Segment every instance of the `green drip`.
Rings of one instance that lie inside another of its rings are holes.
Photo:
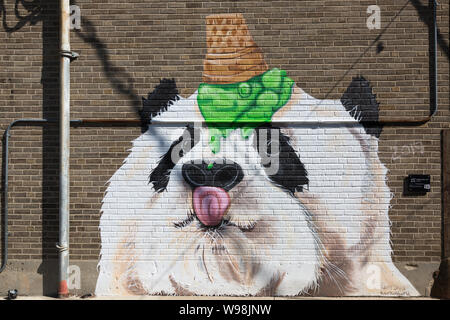
[[[197,100],[200,110],[210,130],[210,139],[209,144],[213,153],[218,153],[220,150],[221,139],[228,137],[233,130],[240,128],[242,139],[249,139],[254,129],[265,123],[269,123],[274,113],[286,104],[291,97],[294,81],[286,75],[286,71],[275,68],[268,71],[245,82],[241,82],[221,85],[203,83],[199,85]]]

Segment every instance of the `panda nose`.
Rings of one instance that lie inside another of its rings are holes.
[[[182,175],[184,179],[193,189],[206,186],[220,188],[229,191],[239,183],[243,179],[244,175],[241,167],[237,163],[224,159],[210,163],[206,163],[205,161],[194,160],[190,162],[183,164],[182,169]]]

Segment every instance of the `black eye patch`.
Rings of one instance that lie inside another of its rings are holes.
[[[142,127],[141,129],[143,134],[147,130],[152,118],[166,111],[167,111],[168,107],[178,100],[179,100],[178,91],[176,84],[174,79],[161,79],[160,82],[150,94],[149,92],[147,99],[142,96],[142,109],[138,111],[141,118]]]
[[[152,171],[149,177],[149,183],[152,183],[155,191],[159,193],[165,191],[169,182],[170,175],[171,171],[175,166],[179,159],[181,158],[195,146],[199,141],[200,134],[194,130],[196,130],[192,126],[188,125],[185,131],[181,137],[172,143],[167,153],[163,155],[157,165]],[[177,159],[173,160],[172,154],[175,148],[177,148],[175,151],[179,150]]]
[[[275,174],[268,175],[269,179],[273,181],[274,183],[292,194],[303,191],[303,186],[309,183],[306,170],[298,155],[291,145],[289,137],[283,134],[279,128],[268,126],[255,129],[256,137],[256,148],[261,158],[266,157],[264,158],[278,157],[279,165],[278,169]],[[272,154],[271,146],[273,142],[271,134],[272,129],[278,131],[279,142],[276,154]],[[267,136],[267,144],[264,150],[260,150],[260,136],[263,134],[261,130],[266,130],[267,133],[263,133]],[[264,168],[270,168],[271,163],[262,164]]]

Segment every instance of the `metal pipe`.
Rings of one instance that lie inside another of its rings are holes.
[[[430,111],[429,116],[422,119],[416,120],[396,119],[392,119],[380,121],[380,124],[397,124],[395,125],[402,124],[415,125],[416,123],[419,125],[429,122],[432,118],[438,111],[438,97],[437,76],[438,72],[437,63],[437,13],[436,9],[437,7],[437,0],[429,0],[428,3],[429,17],[432,23],[428,30],[429,30],[430,39],[429,40],[430,47],[429,54],[429,64],[430,104]]]
[[[434,116],[438,109],[438,86],[437,82],[438,72],[437,66],[438,64],[437,57],[438,39],[437,16],[437,0],[429,0],[428,6],[431,11],[432,19],[432,27],[430,27],[432,39],[430,39],[430,43],[432,46],[429,51],[430,57],[429,56],[430,66],[430,118]]]
[[[67,283],[68,279],[69,255],[69,168],[70,146],[70,67],[71,57],[66,53],[70,53],[70,0],[60,0],[60,55],[60,144],[59,193],[59,242],[57,246],[59,259],[59,277],[58,296],[62,298],[69,295],[68,287]]]
[[[359,125],[362,123],[371,125],[396,126],[418,126],[424,124],[432,118],[429,116],[423,119],[406,121],[403,119],[394,119],[383,121],[385,120],[377,121],[361,121],[359,122],[355,120],[303,120],[272,120],[269,122],[273,124],[296,125],[311,125],[315,126],[320,125]],[[80,120],[80,124],[98,123],[111,124],[142,124],[141,120],[133,119],[128,120],[124,119],[86,119]],[[152,119],[150,124],[173,124],[196,123],[206,123],[206,120],[186,119],[169,119],[162,120],[156,119]],[[213,122],[220,124],[229,124],[232,123],[228,120],[222,121],[218,120]],[[245,123],[260,123],[260,121],[245,121]]]
[[[11,122],[5,131],[3,136],[4,152],[3,187],[2,185],[3,195],[3,206],[4,210],[3,214],[3,223],[4,227],[3,231],[2,258],[2,263],[0,269],[0,273],[4,271],[6,267],[8,259],[8,181],[8,174],[9,152],[9,144],[10,132],[15,125],[21,123],[44,123],[48,121],[44,119],[19,119]]]

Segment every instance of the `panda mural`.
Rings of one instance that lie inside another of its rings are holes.
[[[378,139],[382,128],[378,123],[378,104],[368,82],[362,77],[355,78],[340,100],[317,100],[298,87],[285,71],[268,67],[259,48],[253,41],[242,14],[221,14],[206,17],[207,53],[204,63],[203,82],[195,93],[187,98],[179,96],[174,80],[164,79],[143,102],[142,117],[147,129],[133,144],[130,154],[110,180],[103,200],[100,227],[102,244],[96,295],[149,295],[318,296],[419,295],[416,290],[394,265],[391,259],[389,209],[391,194],[386,182],[387,170],[378,157]]]

